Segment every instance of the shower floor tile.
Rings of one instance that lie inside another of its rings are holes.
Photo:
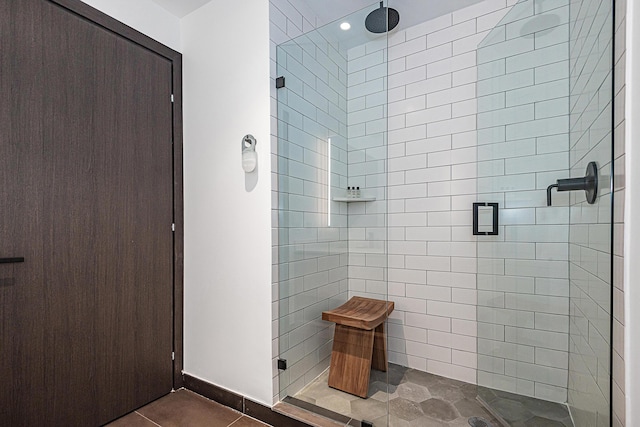
[[[484,403],[496,417],[503,419],[505,423],[513,427],[574,427],[566,406],[558,403],[550,402],[538,399],[483,387],[478,387],[478,399]]]
[[[351,425],[359,425],[352,420],[367,420],[377,427],[469,427],[468,417],[480,417],[492,423],[492,427],[501,427],[500,423],[476,400],[477,386],[393,364],[389,364],[389,374],[372,370],[367,400],[327,387],[328,370],[297,394],[294,398],[339,414],[351,420]],[[389,384],[387,388],[387,377]]]
[[[364,399],[327,387],[328,370],[288,401],[347,425],[360,425],[358,421],[367,420],[377,427],[470,427],[469,418],[478,417],[489,422],[489,427],[573,427],[566,406],[560,404],[485,388],[393,364],[389,364],[389,373],[372,370],[368,398]]]

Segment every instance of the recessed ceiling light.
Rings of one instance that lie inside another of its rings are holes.
[[[340,24],[340,28],[345,31],[349,30],[351,28],[351,24],[348,22],[344,22]]]

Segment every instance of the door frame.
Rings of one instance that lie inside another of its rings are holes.
[[[173,222],[175,226],[173,237],[173,348],[174,355],[173,366],[173,390],[183,387],[183,313],[184,291],[184,232],[183,157],[183,127],[182,104],[182,55],[170,48],[108,15],[79,0],[42,0],[55,4],[80,17],[90,22],[153,52],[169,61],[172,67],[172,86],[173,100],[172,109],[173,149]]]

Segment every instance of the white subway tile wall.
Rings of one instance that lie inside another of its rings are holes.
[[[272,200],[273,224],[273,353],[274,403],[286,396],[294,394],[325,370],[329,364],[333,332],[331,325],[321,320],[321,312],[344,302],[347,296],[347,209],[329,198],[346,184],[347,168],[347,101],[346,97],[347,69],[346,52],[316,32],[317,20],[301,1],[293,3],[286,0],[270,0],[272,107]],[[277,358],[287,359],[288,370],[282,371],[277,369]],[[285,76],[285,88],[275,89],[275,78]]]
[[[489,0],[392,35],[388,51],[381,45],[354,48],[348,52],[348,123],[366,124],[377,121],[385,111],[367,109],[367,97],[383,98],[384,91],[389,88],[388,185],[386,195],[384,185],[365,188],[372,196],[388,198],[388,293],[397,306],[389,327],[391,361],[473,383],[479,378],[481,384],[556,401],[566,401],[566,367],[560,383],[548,362],[549,353],[568,359],[568,263],[569,213],[567,195],[556,196],[556,208],[546,208],[545,186],[569,175],[568,136],[568,0],[538,11],[532,1],[512,2]],[[349,179],[358,185],[370,182],[369,175],[385,171],[366,167],[384,167],[383,158],[366,154],[365,147],[351,141],[362,136],[360,128],[349,126]],[[477,195],[483,201],[501,203],[500,236],[476,240],[471,233],[471,206]],[[349,207],[349,228],[358,227],[365,220],[368,228],[385,228],[384,216],[375,216],[375,204]],[[385,298],[383,286],[377,295],[367,283],[373,279],[349,265],[349,294]],[[377,75],[371,81],[361,77],[362,67],[381,65],[389,57],[389,81]],[[355,259],[372,243],[362,231],[355,246],[350,239],[350,259]],[[552,23],[543,28],[530,26],[536,10]],[[535,367],[531,370],[510,364],[524,353],[532,355],[524,361]],[[370,267],[386,267],[383,257]],[[515,353],[494,350],[518,347]],[[547,373],[534,378],[528,372]]]
[[[379,199],[364,206],[350,205],[349,228],[357,227],[353,213],[372,217],[368,227],[383,230],[388,225],[388,259],[377,259],[376,267],[387,267],[388,298],[397,304],[389,322],[389,356],[391,362],[474,383],[476,379],[476,348],[477,342],[475,269],[476,245],[471,236],[471,220],[466,216],[473,200],[453,207],[454,199],[465,194],[474,195],[476,190],[476,153],[475,142],[476,120],[476,47],[485,35],[476,30],[477,17],[507,8],[506,1],[484,1],[481,6],[445,15],[390,36],[389,47],[377,45],[374,57],[373,45],[364,49],[371,54],[372,67],[388,60],[388,78],[379,78],[377,87],[370,85],[367,92],[361,92],[362,82],[353,85],[362,63],[361,46],[348,51],[348,103],[355,107],[348,110],[349,124],[356,120],[370,123],[378,119],[374,111],[367,111],[364,99],[375,96],[381,99],[388,89],[388,128],[387,154],[350,156],[364,149],[352,143],[355,128],[349,127],[349,180],[358,185],[366,184],[363,191]],[[366,282],[371,279],[349,266],[349,294],[387,299],[384,287],[376,294],[371,287],[354,287],[354,283]],[[373,241],[363,232],[357,245],[350,239],[350,258],[358,257]],[[388,172],[388,181],[369,185],[371,174]],[[384,216],[372,218],[385,202],[388,208],[387,224]],[[384,169],[369,170],[368,163]]]
[[[395,162],[394,157],[404,159],[404,151],[387,151],[387,112],[410,112],[425,108],[425,99],[406,100],[403,93],[388,94],[386,36],[378,40],[350,49],[347,53],[347,120],[348,124],[347,141],[348,176],[343,186],[360,187],[362,198],[375,198],[375,201],[342,203],[348,210],[349,248],[348,282],[349,296],[360,295],[386,300],[388,292],[388,278],[394,275],[395,267],[387,271],[387,266],[395,266],[400,260],[387,259],[387,199],[391,200],[388,209],[395,209],[393,199],[402,199],[403,191],[417,191],[426,194],[426,188],[406,188],[387,193],[387,172],[397,170],[403,166]],[[408,310],[425,311],[420,306],[426,304],[424,300],[404,298],[395,300],[397,310],[401,307]],[[390,349],[406,351],[404,342],[397,340],[390,333],[388,344]],[[400,250],[421,256],[427,248],[408,244]],[[414,169],[424,167],[427,160],[416,157],[407,161]],[[398,129],[406,127],[403,121],[394,125]],[[419,50],[425,48],[419,44],[408,48]],[[414,328],[416,334],[425,333],[422,329]],[[405,67],[397,61],[395,66]],[[419,134],[422,129],[415,129]]]
[[[619,319],[614,322],[614,337],[610,336],[611,320],[611,251],[621,257],[622,251],[611,247],[611,209],[612,133],[611,126],[613,102],[612,72],[611,67],[613,52],[613,11],[611,2],[596,0],[572,1],[570,7],[570,109],[570,153],[571,177],[583,176],[588,161],[596,161],[600,170],[599,177],[601,183],[597,204],[588,205],[583,194],[575,192],[570,199],[571,218],[570,241],[570,296],[569,386],[568,403],[576,425],[588,427],[615,425],[614,420],[609,420],[610,394],[610,346],[614,343],[615,353],[621,354],[622,343],[615,343],[616,332],[622,330]],[[618,126],[622,116],[617,115]],[[617,189],[616,196],[623,194]]]
[[[321,321],[321,312],[333,308],[347,300],[347,212],[344,206],[331,200],[332,196],[342,195],[347,176],[347,126],[346,101],[347,67],[346,52],[340,51],[338,45],[323,38],[314,31],[277,46],[277,75],[285,77],[285,87],[278,90],[278,138],[277,155],[279,180],[278,197],[279,254],[278,273],[279,303],[278,308],[280,323],[279,357],[287,360],[288,369],[280,374],[280,392],[285,395],[293,395],[328,367],[332,342],[331,324]]]
[[[497,237],[478,237],[478,384],[552,401],[567,402],[567,382],[569,295],[568,241],[570,232],[567,194],[553,194],[553,207],[546,207],[545,189],[557,179],[569,177],[569,106],[568,89],[569,85],[568,0],[549,2],[526,0],[517,3],[489,32],[478,48],[478,115],[478,201],[500,203],[500,233]],[[551,364],[549,360],[566,362]]]
[[[482,385],[564,403],[575,392],[576,405],[594,410],[594,397],[576,391],[597,384],[606,399],[607,292],[602,283],[609,279],[607,192],[594,208],[580,196],[553,192],[553,208],[546,207],[546,187],[557,179],[582,175],[588,159],[598,159],[605,182],[611,170],[605,145],[610,136],[611,96],[604,27],[610,12],[598,1],[489,0],[390,35],[389,45],[376,41],[344,52],[317,36],[301,39],[280,50],[276,66],[275,46],[314,28],[315,20],[285,0],[272,0],[272,78],[287,72],[287,88],[274,95],[273,131],[274,179],[274,332],[274,359],[287,356],[291,368],[278,377],[274,367],[274,398],[295,392],[327,366],[332,330],[317,319],[327,303],[335,305],[353,295],[388,298],[397,303],[388,325],[391,362]],[[471,205],[475,200],[501,203],[499,236],[474,238],[471,233]],[[623,345],[618,341],[614,372],[617,425],[624,425]],[[348,186],[360,186],[363,196],[376,198],[376,202],[328,203],[328,183],[334,196]],[[621,274],[616,281],[618,309],[624,297]],[[617,227],[622,230],[622,202],[617,200]],[[614,268],[621,273],[622,250],[617,250]],[[333,137],[330,179],[327,138]],[[616,312],[616,324],[621,332],[623,315]],[[333,226],[326,231],[328,208]],[[616,59],[624,66],[624,50]],[[624,153],[619,150],[618,164],[623,164]],[[616,24],[624,32],[624,17]],[[615,190],[624,195],[621,183]],[[623,134],[616,145],[623,147]]]

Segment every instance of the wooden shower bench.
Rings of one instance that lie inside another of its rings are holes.
[[[363,398],[367,397],[370,373],[371,368],[385,372],[387,371],[387,359],[386,338],[384,322],[394,308],[394,302],[360,297],[352,297],[349,301],[333,310],[322,312],[322,319],[336,323],[330,366],[328,386]]]

